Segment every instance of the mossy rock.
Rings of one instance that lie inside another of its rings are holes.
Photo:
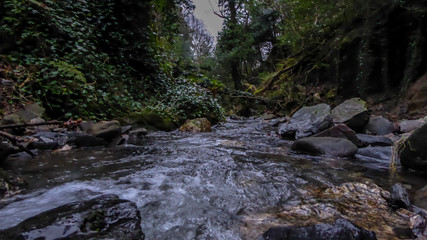
[[[177,128],[178,127],[173,119],[165,117],[163,117],[155,113],[149,112],[143,112],[145,113],[140,113],[134,114],[128,117],[132,120],[131,121],[148,129],[156,129],[164,131],[171,131]]]
[[[212,130],[211,128],[211,124],[207,118],[198,118],[196,119],[188,120],[181,126],[180,131],[185,132],[191,132],[195,133],[202,132],[211,132]]]

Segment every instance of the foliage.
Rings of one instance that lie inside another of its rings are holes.
[[[143,111],[147,111],[155,113],[163,117],[172,119],[176,122],[183,122],[187,119],[190,119],[202,117],[206,117],[213,122],[217,122],[222,120],[223,110],[216,100],[212,97],[211,92],[207,89],[202,89],[197,85],[186,79],[181,79],[181,80],[171,85],[167,92],[161,96],[163,100],[159,102],[155,99],[152,100],[152,104],[149,104]]]
[[[193,97],[191,93],[202,92],[176,80],[191,62],[191,54],[185,46],[186,39],[181,35],[185,15],[194,8],[190,0],[179,0],[175,1],[163,0],[142,1],[132,0],[119,1],[113,0],[83,0],[75,1],[33,0],[29,1],[15,0],[5,0],[0,3],[0,40],[5,43],[0,48],[0,54],[6,65],[19,70],[0,74],[4,78],[13,80],[17,86],[25,95],[43,103],[51,117],[59,118],[80,117],[98,119],[110,118],[149,108],[156,109],[162,99],[170,100],[164,111],[177,118],[210,114],[212,109],[203,106],[199,109],[192,107],[194,113],[189,112],[183,113],[186,103],[192,105],[206,101],[208,106],[213,101],[209,95]],[[185,93],[190,95],[188,99],[177,97]]]

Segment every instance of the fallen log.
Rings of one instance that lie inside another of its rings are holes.
[[[18,139],[14,136],[8,133],[1,131],[0,132],[0,136],[5,138],[9,140],[12,144],[16,146],[23,151],[27,153],[33,157],[36,155],[30,151],[25,147],[19,143]]]

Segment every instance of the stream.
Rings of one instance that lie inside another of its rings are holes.
[[[213,133],[152,132],[133,145],[128,144],[112,148],[96,148],[78,149],[64,152],[44,153],[33,159],[21,155],[10,158],[6,167],[21,174],[28,183],[27,189],[22,193],[0,201],[0,229],[6,229],[14,226],[28,218],[50,209],[72,202],[91,199],[104,194],[116,194],[121,198],[135,202],[142,216],[142,230],[148,240],[159,239],[255,239],[271,226],[280,223],[280,218],[273,216],[283,207],[296,205],[310,197],[311,193],[347,182],[356,182],[370,181],[387,190],[397,180],[411,186],[412,191],[422,188],[427,182],[425,178],[412,172],[399,172],[397,176],[391,177],[388,170],[389,162],[358,159],[340,159],[329,157],[317,157],[298,155],[289,151],[292,142],[278,138],[274,121],[258,119],[230,120],[213,128]]]

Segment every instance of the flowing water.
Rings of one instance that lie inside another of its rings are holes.
[[[212,133],[191,134],[178,132],[152,132],[139,141],[137,145],[126,145],[114,148],[93,148],[42,154],[33,159],[22,157],[10,158],[8,168],[21,173],[29,184],[25,192],[0,202],[0,229],[6,229],[42,212],[77,200],[88,200],[100,195],[112,193],[136,203],[142,215],[142,229],[148,239],[254,239],[269,227],[265,219],[258,219],[265,213],[272,213],[285,206],[297,204],[313,191],[351,181],[362,181],[369,179],[387,190],[393,182],[388,172],[388,162],[372,162],[368,160],[301,156],[290,152],[291,142],[279,139],[275,133],[276,127],[271,126],[276,122],[257,119],[248,120],[232,120],[215,127]],[[427,179],[412,173],[400,173],[397,178],[414,189],[418,189],[425,185]],[[281,219],[270,219],[270,223]]]

